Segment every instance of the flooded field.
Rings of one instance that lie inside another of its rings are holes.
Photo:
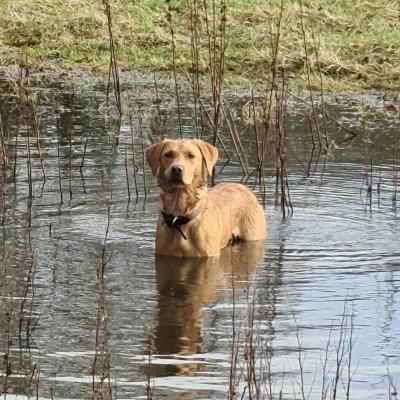
[[[289,97],[286,104],[287,170],[293,216],[283,219],[280,208],[275,206],[275,162],[269,155],[266,161],[266,188],[265,195],[251,174],[243,179],[264,204],[268,228],[266,245],[244,243],[225,249],[220,259],[184,260],[154,256],[154,231],[159,206],[157,185],[143,159],[143,148],[162,131],[169,137],[178,137],[179,129],[172,82],[159,83],[158,101],[152,77],[138,76],[124,82],[122,94],[127,111],[119,122],[114,107],[108,106],[104,81],[64,80],[62,76],[32,80],[30,102],[23,99],[17,83],[4,74],[0,76],[1,151],[0,200],[0,388],[4,399],[158,398],[185,399],[261,398],[266,399],[396,399],[400,370],[400,230],[397,193],[399,158],[399,116],[385,98],[333,99],[327,105],[329,113],[351,132],[330,120],[327,126],[332,143],[327,155],[311,147],[308,117],[310,111],[303,102]],[[225,93],[251,171],[256,165],[256,144],[252,118],[248,116],[251,93]],[[243,173],[225,123],[220,134],[232,158],[230,163],[221,147],[215,182],[242,181]],[[190,90],[182,88],[182,128],[184,137],[195,136],[194,111]],[[196,114],[206,139],[210,131],[204,115]]]

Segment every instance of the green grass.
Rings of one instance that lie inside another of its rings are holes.
[[[400,79],[400,6],[398,1],[380,0],[303,0],[303,8],[313,85],[319,86],[316,54],[311,32],[312,27],[319,49],[318,54],[324,77],[325,88],[332,91],[369,90],[376,87],[398,88]],[[107,71],[109,59],[107,21],[100,0],[1,0],[0,5],[0,65],[8,65],[19,62],[25,52],[29,63],[37,67],[49,68],[56,66],[66,68],[78,65],[87,66],[95,72]],[[167,19],[167,2],[159,0],[111,0],[114,32],[118,61],[123,68],[135,70],[170,71],[172,66],[170,30]],[[280,0],[228,0],[228,45],[226,53],[226,79],[229,84],[246,85],[264,77],[271,60],[271,24],[275,25],[279,12]],[[278,59],[285,65],[287,73],[299,87],[306,87],[306,69],[300,21],[299,1],[285,0]],[[190,38],[188,0],[171,1],[173,12],[173,23],[176,33],[176,64],[179,71],[186,71],[190,64]],[[201,67],[204,73],[207,69],[207,40],[203,29],[202,36]]]

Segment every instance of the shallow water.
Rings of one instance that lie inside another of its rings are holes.
[[[343,98],[329,104],[329,112],[359,134],[352,140],[332,122],[328,130],[335,143],[328,157],[314,155],[309,164],[311,149],[305,110],[301,103],[288,102],[287,124],[290,150],[288,172],[294,215],[283,220],[279,208],[274,207],[272,159],[268,162],[265,212],[268,223],[267,244],[241,244],[225,250],[219,260],[180,260],[154,257],[154,229],[159,205],[155,181],[146,169],[147,196],[144,200],[142,149],[153,129],[155,104],[150,78],[126,89],[126,98],[143,110],[143,142],[136,111],[132,127],[139,197],[136,201],[132,163],[132,145],[129,118],[124,117],[119,131],[114,114],[106,106],[103,85],[44,81],[35,88],[46,183],[43,179],[32,121],[20,119],[18,141],[14,142],[18,114],[10,88],[2,77],[1,118],[10,135],[10,170],[2,178],[1,213],[3,217],[0,252],[0,342],[3,355],[0,383],[8,399],[31,397],[73,399],[94,397],[145,398],[148,376],[155,398],[227,398],[232,354],[238,357],[234,379],[239,399],[246,387],[249,337],[253,339],[258,385],[264,399],[272,391],[275,398],[302,398],[302,378],[305,398],[320,399],[323,386],[332,393],[337,359],[344,348],[337,396],[344,399],[349,372],[352,377],[350,399],[389,399],[389,381],[400,379],[400,331],[399,308],[400,273],[399,218],[393,203],[393,168],[398,121],[377,111],[383,107],[378,97],[359,100],[356,105]],[[238,114],[237,125],[245,129],[242,138],[250,164],[255,162],[253,127],[246,128],[239,116],[249,98],[246,93],[227,93],[228,100]],[[169,133],[177,134],[177,118],[170,84],[161,85],[161,116]],[[216,181],[240,181],[243,172],[237,162],[225,165],[222,151]],[[375,143],[372,200],[367,197],[363,178],[370,165],[371,143]],[[193,130],[193,110],[188,93],[184,99],[184,133],[191,137]],[[31,139],[33,201],[30,209],[27,131]],[[131,198],[129,205],[125,169],[125,148],[128,161]],[[246,183],[263,199],[251,178]],[[360,127],[361,116],[369,120],[365,131]],[[82,172],[81,166],[86,138],[87,145]],[[15,144],[18,155],[13,175]],[[57,155],[57,142],[60,146],[60,167]],[[98,274],[104,264],[104,281]],[[229,150],[234,153],[225,132]],[[110,225],[106,236],[109,209]]]

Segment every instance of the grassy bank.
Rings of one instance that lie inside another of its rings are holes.
[[[322,72],[326,89],[334,91],[353,90],[369,90],[376,87],[397,89],[400,82],[400,8],[397,0],[315,0],[303,1],[302,14],[299,1],[285,0],[284,6],[278,57],[287,72],[299,86],[306,86],[306,68],[308,63],[311,71],[311,80],[318,87],[319,66]],[[0,65],[8,65],[19,61],[25,50],[29,62],[36,66],[68,68],[77,64],[86,66],[95,71],[107,71],[109,63],[109,48],[107,22],[101,0],[1,0],[0,5]],[[155,0],[112,0],[113,31],[116,43],[117,57],[122,67],[128,69],[142,69],[158,71],[171,70],[171,34],[168,16],[168,2]],[[271,62],[271,46],[280,8],[280,0],[227,0],[227,23],[226,80],[231,83],[244,84],[255,79],[262,79]],[[177,69],[182,72],[189,68],[191,56],[191,22],[189,5],[198,4],[200,20],[199,25],[200,71],[205,72],[207,68],[207,41],[203,0],[170,1],[170,7],[175,37]],[[220,0],[215,0],[216,6],[215,13],[219,13]],[[212,15],[212,2],[208,1],[208,13]],[[304,38],[309,60],[306,64]]]

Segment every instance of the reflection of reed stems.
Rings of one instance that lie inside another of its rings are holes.
[[[107,223],[103,242],[101,248],[101,252],[97,268],[97,293],[98,297],[97,306],[96,332],[95,337],[95,354],[92,369],[92,391],[93,399],[101,398],[102,399],[112,399],[111,374],[110,360],[107,339],[107,323],[106,300],[106,295],[104,278],[105,268],[110,258],[106,259],[106,249],[111,220],[111,210],[112,192],[111,197],[107,204]],[[100,382],[96,386],[96,372],[99,368]],[[105,389],[103,385],[106,380],[107,382],[107,386]]]
[[[380,205],[381,194],[382,176],[382,171],[380,168],[379,172],[379,176],[377,186],[377,194],[378,208]],[[378,159],[381,159],[381,155],[380,158]]]
[[[367,163],[368,155],[367,136],[366,122],[364,116],[364,110],[363,108],[363,113],[361,121],[362,132],[363,134],[364,154],[364,161],[366,165]],[[368,186],[368,174],[365,166],[365,168],[363,174],[363,178],[361,183],[360,192],[360,196],[362,196],[363,186],[364,188],[364,183],[365,181]]]
[[[129,115],[130,126],[131,142],[132,160],[132,164],[134,180],[135,187],[136,201],[137,203],[139,195],[137,179],[137,169],[138,169],[136,164],[135,157],[134,137],[133,122],[131,109]]]
[[[127,186],[128,200],[128,206],[130,203],[131,197],[130,192],[129,177],[128,170],[128,166],[127,151],[126,144],[125,146],[125,166],[126,182]]]
[[[370,160],[369,176],[368,187],[367,192],[369,200],[369,210],[372,211],[372,201],[373,181],[373,166],[374,150],[374,146],[371,151]]]
[[[156,97],[156,109],[157,115],[156,119],[157,129],[157,133],[160,137],[162,141],[163,140],[165,135],[164,134],[164,128],[162,124],[161,112],[160,103],[161,105],[161,100],[159,97],[159,93],[158,86],[155,74],[153,75],[154,79],[154,85]]]
[[[256,341],[254,323],[256,303],[256,287],[253,285],[251,298],[249,300],[250,283],[248,288],[247,309],[247,323],[245,331],[244,356],[246,365],[246,384],[249,400],[258,399],[260,398],[260,389],[261,381],[257,379],[256,370],[256,352],[255,339]]]
[[[243,340],[239,340],[239,321],[235,311],[235,288],[232,281],[232,326],[230,356],[230,367],[229,386],[227,397],[230,400],[241,398],[256,399],[265,398],[270,400],[283,398],[284,377],[285,371],[282,372],[282,385],[278,396],[274,394],[276,383],[273,378],[278,374],[272,367],[272,344],[260,339],[255,328],[256,286],[251,295],[248,287],[246,317],[246,323]],[[332,320],[327,341],[322,354],[322,385],[319,399],[324,400],[328,398],[332,400],[337,398],[340,382],[342,384],[346,400],[351,399],[350,390],[357,367],[353,369],[354,329],[354,308],[349,313],[347,299],[344,304],[340,320],[336,325]],[[305,348],[302,342],[300,326],[293,311],[295,329],[294,333],[297,341],[297,346],[293,351],[296,355],[299,370],[296,384],[302,400],[310,398],[318,370],[316,370],[312,382],[307,386],[306,373],[306,357]],[[243,351],[244,367],[239,369],[238,350],[239,346]],[[332,334],[338,325],[338,341],[332,349]],[[330,368],[329,353],[335,354],[334,367]],[[244,388],[241,396],[236,392],[242,379]],[[389,380],[389,386],[395,393],[395,387],[390,387],[390,375],[388,372]],[[262,388],[267,392],[262,394]]]
[[[138,110],[138,118],[139,128],[139,132],[141,139],[142,162],[143,174],[144,197],[145,201],[147,198],[147,188],[146,183],[145,164],[146,164],[145,157],[145,147],[143,130],[142,123],[142,119],[141,110]]]
[[[300,382],[299,387],[300,385],[301,396],[302,400],[306,400],[309,396],[307,396],[305,392],[304,375],[304,359],[302,356],[303,347],[302,342],[300,335],[300,331],[299,326],[297,320],[293,314],[293,318],[295,323],[296,330],[297,352],[297,359],[299,368]]]
[[[308,115],[307,113],[307,119],[308,125],[307,123],[308,131],[309,131],[312,145],[312,151],[314,151],[316,147],[315,139],[313,131],[312,120],[309,113]]]
[[[346,400],[350,400],[350,391],[351,385],[356,369],[353,371],[351,370],[352,364],[352,359],[354,343],[354,337],[353,339],[354,331],[354,313],[352,309],[352,312],[350,316],[350,328],[349,326],[350,332],[348,337],[347,350],[347,377],[346,375],[347,380],[347,384],[345,388],[346,396]]]
[[[397,208],[397,201],[398,183],[398,167],[394,167],[393,170],[393,176],[392,180],[393,184],[392,201],[392,207],[395,211]]]
[[[19,112],[17,119],[17,125],[15,134],[14,149],[14,158],[13,175],[14,189],[16,189],[16,183],[17,185],[16,178],[17,163],[18,155],[18,143],[20,124],[20,120],[21,116]]]
[[[39,391],[40,375],[41,371],[40,366],[40,364],[37,369],[36,380],[36,389],[35,393],[36,397],[37,400],[39,399]],[[36,363],[35,365],[37,365]]]
[[[58,178],[59,184],[60,202],[60,207],[63,203],[63,199],[62,180],[61,168],[60,153],[60,138],[58,135],[57,140],[57,151],[58,169]]]
[[[36,139],[37,149],[39,156],[40,163],[42,172],[43,184],[47,183],[46,182],[46,176],[44,164],[44,155],[40,137],[40,125],[38,121],[33,100],[31,100],[30,104],[33,122],[34,126],[34,130],[36,131]]]
[[[310,155],[309,160],[305,169],[305,176],[308,177],[310,176],[311,168],[312,163],[315,151],[315,143],[313,142]],[[311,136],[312,138],[312,133]],[[310,132],[311,134],[311,131]]]
[[[35,250],[34,247],[31,251],[31,256],[28,269],[27,274],[24,280],[25,284],[24,290],[22,295],[22,299],[20,304],[19,327],[19,331],[18,338],[19,336],[20,349],[22,349],[22,329],[23,323],[25,319],[25,304],[26,306],[29,290],[32,289],[32,301],[34,296],[33,287],[33,283],[36,264],[36,258],[34,254]],[[27,329],[27,334],[26,338],[29,343],[29,335],[30,337],[29,330],[30,318],[28,318]]]
[[[102,247],[101,260],[101,277],[103,277],[106,264],[107,264],[108,260],[106,260],[106,245],[107,243],[110,226],[111,220],[111,208],[112,194],[111,192],[111,197],[107,205],[107,222],[103,245]]]
[[[6,398],[6,393],[8,393],[8,384],[9,378],[12,373],[10,357],[10,351],[12,343],[12,339],[11,324],[12,314],[13,310],[11,308],[9,312],[8,310],[5,315],[6,319],[6,325],[2,333],[5,337],[5,350],[3,356],[3,365],[4,377],[2,393],[4,393],[4,398]]]
[[[322,373],[321,397],[321,400],[325,400],[329,389],[329,385],[327,385],[328,372],[329,350],[331,339],[333,327],[333,324],[330,328],[327,342],[326,343],[324,351],[324,357]]]
[[[31,155],[30,136],[28,128],[26,131],[26,135],[25,140],[26,140],[27,162],[27,170],[28,184],[28,188],[29,192],[27,201],[28,201],[27,207],[28,209],[28,224],[29,228],[31,227],[32,219],[32,209],[33,193],[32,172],[32,160]]]
[[[364,114],[364,107],[361,121],[362,130],[363,134],[364,148],[365,170],[361,186],[360,193],[361,195],[365,180],[366,188],[366,198],[368,202],[369,211],[372,212],[373,184],[373,164],[375,147],[375,143],[371,138],[368,130],[367,129],[367,121]]]
[[[341,376],[342,370],[342,364],[344,359],[345,351],[345,345],[347,334],[347,319],[346,310],[347,306],[346,301],[343,309],[342,318],[340,324],[339,338],[335,353],[336,357],[336,363],[333,381],[332,396],[331,395],[332,400],[335,400],[337,396],[337,391]]]
[[[397,400],[398,391],[397,388],[397,384],[394,380],[393,377],[390,372],[389,368],[387,368],[387,372],[388,388],[388,400]]]
[[[274,390],[275,384],[273,381],[272,360],[272,352],[268,344],[266,344],[266,348],[264,358],[265,356],[266,374],[266,378],[267,382],[266,386],[267,394],[267,400],[273,400],[274,398]],[[278,398],[277,399],[282,400],[282,389]],[[282,377],[282,387],[283,385],[283,381],[284,379]]]
[[[392,208],[395,212],[397,208],[397,201],[398,183],[399,159],[400,155],[399,146],[399,139],[398,134],[396,137],[395,135],[394,156],[393,168],[392,185]]]
[[[0,175],[0,185],[2,189],[0,195],[0,197],[2,201],[2,214],[0,226],[4,227],[6,220],[7,203],[6,200],[6,185],[1,181],[6,179],[6,177],[5,176],[1,177]]]
[[[151,382],[151,372],[152,350],[153,342],[151,337],[150,339],[148,357],[148,367],[146,373],[146,399],[148,400],[152,400],[153,398],[153,388]]]
[[[69,134],[69,204],[71,204],[72,198],[72,127],[70,127]]]
[[[1,224],[3,227],[5,223],[6,213],[6,183],[5,185],[7,175],[6,171],[9,167],[8,149],[9,137],[6,143],[3,126],[3,121],[0,112],[0,174],[3,176],[0,176],[0,185],[1,189],[0,198],[3,202],[2,211],[2,215]]]
[[[86,154],[87,146],[88,142],[88,138],[85,139],[85,143],[84,145],[82,158],[80,166],[80,173],[82,177],[83,175],[83,170]]]
[[[231,341],[230,358],[229,383],[228,396],[228,400],[233,400],[236,398],[237,384],[237,368],[239,347],[239,343],[238,332],[236,324],[236,295],[235,284],[234,280],[233,271],[231,271],[231,278],[232,300],[232,313],[231,317],[232,327]]]

